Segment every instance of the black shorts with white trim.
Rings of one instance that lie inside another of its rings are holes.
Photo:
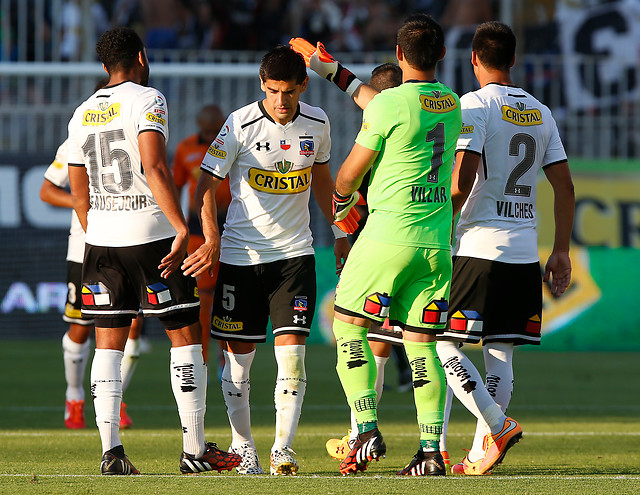
[[[451,340],[468,343],[508,342],[515,345],[530,344],[539,345],[541,340],[542,306],[542,276],[539,262],[525,264],[507,263],[476,258],[454,256],[452,281],[447,328],[437,340]]]
[[[316,302],[316,285],[315,258],[310,255],[247,266],[240,266],[220,263],[213,306],[211,336],[216,339],[221,340],[254,342],[258,343],[266,341],[267,324],[270,318],[273,336],[288,334],[308,336],[314,318]]]

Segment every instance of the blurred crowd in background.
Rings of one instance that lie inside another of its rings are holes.
[[[263,51],[279,43],[287,43],[291,36],[302,36],[313,42],[322,40],[329,50],[336,52],[381,51],[394,50],[396,30],[408,14],[417,11],[429,12],[445,29],[455,26],[468,26],[493,19],[505,20],[500,11],[507,4],[514,11],[518,25],[533,26],[539,30],[551,25],[556,1],[540,0],[509,2],[497,0],[48,0],[2,0],[3,9],[0,13],[0,42],[6,45],[0,52],[0,58],[12,60],[53,60],[74,61],[87,59],[86,47],[102,32],[114,26],[130,26],[141,34],[148,49],[179,50],[244,50]],[[20,31],[29,33],[26,42],[17,35]],[[554,41],[545,34],[542,47]],[[533,35],[533,41],[541,38]]]
[[[33,125],[45,125],[43,118],[35,115],[47,101],[57,105],[45,112],[46,117],[66,121],[68,109],[59,106],[62,93],[81,94],[77,80],[66,81],[67,71],[62,67],[27,64],[15,68],[5,62],[96,62],[95,42],[101,33],[114,26],[131,26],[143,37],[151,62],[201,64],[256,64],[268,49],[297,35],[312,42],[323,41],[329,51],[345,63],[374,65],[395,60],[396,29],[409,14],[418,11],[428,12],[445,28],[447,53],[437,76],[461,95],[477,87],[469,59],[471,40],[477,24],[496,19],[511,25],[518,39],[518,55],[514,73],[519,84],[552,108],[569,152],[582,156],[636,156],[640,145],[640,114],[637,110],[640,100],[640,0],[0,0],[0,134],[0,145],[11,150],[21,149],[18,128],[30,133]],[[196,84],[214,84],[214,75],[225,78],[228,87],[222,98],[228,102],[240,82],[236,73],[194,73],[164,89],[181,102],[178,108],[190,108],[185,102],[190,92],[180,90]],[[35,123],[17,125],[16,120],[35,119]],[[86,70],[77,67],[67,75]]]

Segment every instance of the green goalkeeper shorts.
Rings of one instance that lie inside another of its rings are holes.
[[[363,317],[382,322],[388,316],[390,324],[399,326],[405,330],[427,333],[440,333],[446,326],[452,267],[450,250],[396,245],[389,244],[361,236],[351,249],[336,289],[335,310],[344,314]]]

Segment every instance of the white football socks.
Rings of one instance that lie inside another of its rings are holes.
[[[239,354],[223,351],[225,363],[221,379],[221,386],[232,431],[232,446],[237,447],[244,443],[249,442],[254,445],[251,433],[251,422],[249,401],[250,385],[250,373],[251,365],[255,355],[255,348],[252,352],[245,354]]]
[[[119,420],[122,391],[121,371],[122,351],[110,349],[96,349],[91,367],[91,386],[94,399],[94,406],[96,417],[96,422],[101,438],[103,453],[121,444],[119,433]]]
[[[448,426],[452,404],[453,395],[453,391],[451,387],[447,386],[444,408],[444,416],[443,420],[442,433],[440,436],[439,444],[439,448],[441,452],[447,451],[447,438]]]
[[[486,387],[496,403],[501,407],[502,411],[506,411],[512,396],[514,386],[513,361],[513,352],[514,348],[513,344],[507,343],[491,343],[483,347],[486,375]]]
[[[86,368],[89,358],[91,343],[90,339],[81,344],[73,342],[66,331],[62,339],[63,360],[64,364],[66,384],[67,384],[65,396],[70,401],[85,400],[85,394],[83,385]]]
[[[206,409],[206,368],[203,357],[201,344],[172,347],[170,353],[170,368],[172,389],[177,405],[183,432],[183,448],[184,452],[200,457],[206,450],[206,444],[204,430],[204,420]]]
[[[374,359],[376,364],[377,375],[375,385],[376,395],[378,404],[380,402],[383,391],[384,382],[385,374],[385,366],[389,358],[389,357],[378,356],[374,355]]]
[[[123,392],[127,390],[134,372],[138,363],[140,355],[140,339],[127,339],[127,341],[124,350],[124,354],[121,367]]]
[[[297,428],[306,389],[305,355],[306,347],[302,345],[285,345],[281,346],[273,346],[278,370],[274,392],[274,400],[276,412],[275,438],[272,450],[280,450],[285,447],[291,447]]]
[[[514,346],[510,343],[491,343],[483,346],[483,350],[486,374],[486,382],[485,386],[495,403],[499,406],[501,411],[505,413],[510,402],[513,390],[513,386],[514,378],[512,365],[513,351]],[[483,424],[477,424],[472,447],[468,455],[469,460],[472,462],[484,456],[484,436],[489,433],[488,429]],[[491,431],[491,433],[496,433],[496,431]]]
[[[506,418],[485,387],[480,374],[472,362],[461,351],[456,342],[444,341],[437,341],[437,351],[447,378],[447,383],[461,403],[478,419],[485,422],[495,434],[501,430]]]

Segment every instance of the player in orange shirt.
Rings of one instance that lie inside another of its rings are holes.
[[[197,182],[201,172],[200,166],[203,158],[209,147],[216,137],[225,120],[225,116],[217,105],[211,104],[202,107],[197,116],[198,132],[185,138],[178,143],[174,156],[172,169],[176,186],[181,190],[187,183],[189,187],[189,204],[188,223],[190,234],[190,238],[187,251],[190,255],[204,242],[204,238],[194,203],[194,195]],[[200,299],[200,320],[203,332],[202,346],[205,362],[207,362],[210,336],[213,296],[219,264],[216,264],[213,276],[205,273],[197,277],[197,283]],[[221,230],[231,198],[228,177],[216,191],[216,203],[218,215],[218,222]]]

